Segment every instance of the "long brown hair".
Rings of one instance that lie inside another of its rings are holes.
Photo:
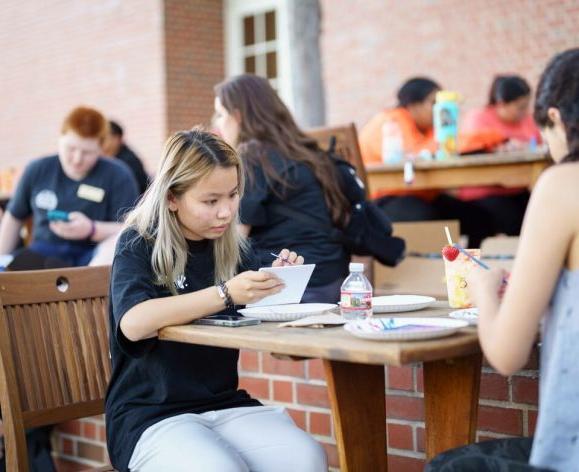
[[[245,161],[249,164],[246,169],[251,182],[253,168],[258,167],[262,168],[268,181],[279,183],[283,191],[289,187],[289,183],[275,170],[267,157],[267,148],[275,149],[288,159],[304,163],[310,168],[321,187],[334,224],[342,226],[347,222],[350,206],[340,187],[337,175],[332,162],[320,149],[314,139],[308,136],[298,127],[289,111],[267,79],[249,74],[244,74],[229,79],[215,86],[215,93],[223,106],[229,113],[239,113],[241,121],[238,142],[238,150]]]

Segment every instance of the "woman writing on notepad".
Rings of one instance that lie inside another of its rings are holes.
[[[577,341],[579,337],[579,231],[579,178],[579,48],[560,53],[549,63],[540,80],[536,97],[534,117],[541,129],[551,155],[558,164],[543,173],[533,191],[524,220],[520,243],[512,273],[502,302],[498,294],[505,274],[500,271],[480,271],[468,282],[479,311],[479,336],[483,351],[490,364],[503,375],[511,375],[525,366],[541,325],[542,336],[539,415],[534,438],[514,438],[485,442],[446,452],[434,459],[426,470],[446,472],[469,470],[506,470],[529,471],[548,470],[562,472],[579,470],[579,409],[576,404],[579,397],[579,345]]]
[[[340,188],[332,162],[318,147],[315,140],[299,129],[290,112],[266,79],[247,74],[229,79],[215,86],[215,125],[219,132],[228,143],[237,148],[247,169],[247,180],[246,191],[241,203],[240,216],[244,232],[250,237],[263,265],[272,259],[271,253],[290,245],[316,267],[302,301],[335,303],[339,298],[341,284],[348,273],[349,256],[342,244],[332,239],[328,233],[304,224],[276,209],[281,206],[317,218],[321,225],[342,227],[350,211],[350,205]]]
[[[198,471],[202,472],[295,471],[319,472],[327,470],[325,455],[320,445],[296,426],[282,408],[263,406],[238,387],[238,350],[160,341],[157,337],[158,330],[166,326],[184,324],[208,315],[232,310],[234,306],[258,301],[281,290],[280,280],[269,273],[250,270],[258,268],[236,223],[239,203],[244,184],[242,164],[236,152],[213,134],[195,130],[178,132],[168,139],[157,176],[127,220],[127,228],[120,236],[112,268],[110,299],[110,346],[113,370],[106,400],[107,442],[112,463],[118,471]],[[303,257],[284,249],[272,265],[303,263]]]

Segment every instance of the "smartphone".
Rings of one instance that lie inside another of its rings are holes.
[[[65,211],[57,210],[49,210],[47,213],[47,217],[49,221],[61,221],[68,222],[69,220],[69,213]]]
[[[251,318],[247,318],[243,316],[238,315],[234,315],[216,314],[217,315],[212,315],[193,321],[194,324],[206,325],[210,325],[230,327],[235,327],[255,325],[259,324],[260,320]]]

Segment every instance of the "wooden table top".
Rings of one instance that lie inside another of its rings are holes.
[[[418,160],[414,161],[414,168],[424,170],[463,167],[499,165],[534,163],[545,163],[549,161],[544,152],[514,151],[509,152],[477,154],[461,156],[457,158],[442,160]],[[367,165],[366,169],[369,174],[387,172],[399,172],[403,170],[404,164],[383,164]]]
[[[259,325],[232,328],[212,326],[190,325],[168,327],[159,331],[159,339],[222,347],[265,351],[283,355],[325,359],[367,364],[385,364],[399,366],[415,362],[430,361],[458,357],[480,352],[477,332],[475,328],[466,328],[451,336],[431,340],[396,342],[374,341],[357,338],[346,332],[342,326],[327,328],[279,328],[277,322],[263,322]],[[437,302],[433,306],[423,310],[395,315],[398,316],[435,317],[446,317],[450,311],[446,302]]]

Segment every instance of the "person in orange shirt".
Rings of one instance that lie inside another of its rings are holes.
[[[432,110],[436,94],[442,88],[435,81],[424,77],[418,77],[407,80],[397,93],[398,104],[396,108],[383,110],[372,118],[361,130],[359,136],[359,141],[362,158],[365,164],[377,164],[382,163],[382,127],[389,122],[394,122],[398,127],[402,141],[402,150],[404,154],[416,154],[425,149],[431,152],[435,151],[435,145],[433,131],[433,114]],[[408,221],[431,220],[438,218],[437,213],[430,203],[440,193],[436,191],[416,191],[410,190],[394,192],[386,190],[382,190],[371,197],[380,197],[377,203],[381,206],[393,221]]]
[[[514,75],[497,75],[491,85],[488,104],[484,108],[472,110],[466,114],[462,127],[465,132],[470,133],[492,132],[499,133],[503,136],[504,144],[497,146],[496,150],[518,150],[533,149],[541,140],[540,132],[529,112],[531,97],[531,89],[529,85],[522,77]],[[492,219],[493,228],[494,232],[515,235],[520,233],[523,217],[530,194],[526,188],[506,188],[498,186],[484,186],[463,188],[458,191],[458,196],[461,200],[470,202],[487,211]]]

